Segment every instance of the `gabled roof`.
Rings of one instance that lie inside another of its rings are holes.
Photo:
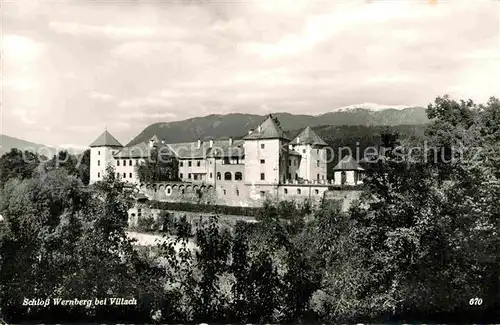
[[[97,138],[97,139],[90,144],[90,147],[123,147],[123,145],[119,143],[119,141],[114,137],[106,130]]]
[[[237,157],[241,158],[244,157],[244,149],[243,145],[244,141],[242,140],[233,140],[232,145],[229,145],[229,140],[220,140],[218,141],[214,141],[212,148],[209,148],[207,152],[207,157],[230,157],[234,158]]]
[[[292,140],[290,144],[295,145],[307,145],[328,146],[328,144],[315,133],[310,126],[308,126],[296,137]]]
[[[245,140],[273,139],[282,139],[289,140],[289,139],[279,125],[273,119],[272,115],[269,115],[265,121],[255,130],[243,138]]]
[[[345,170],[343,171],[350,170],[348,171],[357,170],[364,170],[350,155],[346,155],[333,169],[334,170]]]
[[[129,147],[125,147],[113,156],[116,158],[146,158],[150,157],[152,151],[154,148],[149,147],[149,143],[144,142]],[[156,143],[156,148],[160,154],[164,155],[175,155],[172,151],[167,145],[163,144]]]
[[[182,143],[166,144],[177,157],[182,159],[197,158],[220,157],[244,157],[243,140],[234,140],[231,146],[229,144],[229,140],[224,140],[217,140],[212,142],[212,148],[210,148],[210,142],[208,141],[200,143],[200,147],[198,147],[198,142],[190,142]]]
[[[202,142],[198,148],[198,142],[187,142],[185,143],[181,143],[167,144],[167,145],[177,157],[182,158],[205,158],[210,143]]]

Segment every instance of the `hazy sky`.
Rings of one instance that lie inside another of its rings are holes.
[[[492,96],[500,97],[500,1],[423,0],[305,1],[294,0],[232,1],[48,1],[4,0],[2,11],[3,80],[1,133],[48,145],[71,144],[85,147],[107,127],[124,144],[150,123],[171,121],[217,113],[243,112],[262,114],[280,112],[319,114],[344,106],[368,102],[387,105],[427,105],[437,96],[447,93],[456,98],[471,98],[482,103]]]

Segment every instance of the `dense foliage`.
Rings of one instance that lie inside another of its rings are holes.
[[[84,187],[79,179],[64,168],[49,169],[37,168],[5,182],[0,197],[0,213],[6,218],[0,225],[0,313],[9,322],[128,321],[138,323],[210,323],[385,322],[389,321],[446,322],[493,322],[498,319],[500,267],[499,237],[500,203],[500,102],[493,98],[485,105],[455,101],[443,96],[427,107],[432,122],[425,131],[425,145],[414,138],[401,139],[392,133],[384,133],[380,139],[385,150],[372,164],[366,175],[364,195],[348,211],[342,212],[337,205],[325,202],[317,209],[288,202],[267,203],[256,213],[257,223],[239,223],[233,228],[222,225],[216,215],[195,230],[183,219],[176,219],[165,212],[158,220],[150,220],[140,225],[161,231],[165,238],[160,245],[147,251],[134,246],[126,237],[127,218],[130,196],[123,184],[111,176],[89,187]],[[26,298],[69,298],[134,297],[138,302],[137,306],[52,308],[22,307],[22,299]]]
[[[178,160],[172,156],[162,153],[161,150],[154,148],[149,153],[150,157],[136,167],[136,172],[140,181],[143,182],[176,181],[178,180]]]

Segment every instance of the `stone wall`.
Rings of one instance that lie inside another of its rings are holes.
[[[187,202],[197,204],[206,204],[247,207],[261,207],[266,199],[277,201],[281,200],[294,201],[301,203],[307,200],[314,206],[320,204],[324,198],[343,201],[343,205],[346,209],[354,199],[358,198],[361,192],[358,190],[346,188],[338,189],[332,189],[330,185],[326,184],[286,184],[278,186],[268,185],[246,185],[242,182],[228,181],[218,181],[213,185],[198,183],[172,182],[167,182],[151,184],[140,184],[140,191],[150,200],[166,202]]]
[[[129,227],[133,228],[137,227],[139,218],[137,213],[139,208],[141,211],[141,218],[150,217],[156,220],[159,216],[163,210],[157,209],[151,209],[147,204],[139,204],[129,210]],[[184,216],[186,217],[187,222],[191,224],[193,230],[195,230],[202,222],[206,222],[215,215],[212,213],[192,212],[165,210],[167,212],[172,216],[177,219],[178,219]],[[252,222],[256,222],[256,219],[253,217],[239,216],[233,215],[224,215],[219,217],[219,222],[226,225],[233,226],[239,221]]]
[[[199,183],[169,182],[161,182],[163,183],[145,184],[140,184],[139,188],[140,192],[146,195],[149,200],[163,201],[168,202],[185,202],[201,204],[216,204],[216,193],[213,185],[210,185]]]

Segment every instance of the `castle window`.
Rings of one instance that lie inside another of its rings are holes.
[[[292,161],[293,160],[289,159],[289,166],[292,166]]]
[[[132,178],[133,177],[131,172],[130,174],[129,172],[129,178]]]
[[[260,194],[261,196],[265,196],[266,192],[264,191],[260,191]]]
[[[211,172],[209,175],[210,178],[213,178],[213,174]]]
[[[239,196],[239,191],[240,190],[236,189],[236,195]]]
[[[191,173],[188,173],[188,179],[191,179]]]
[[[317,154],[319,154],[319,149],[316,150]]]
[[[198,176],[197,178],[198,175],[197,174],[193,174],[193,179],[196,180],[197,180]]]
[[[261,144],[261,149],[264,149],[265,148],[265,144]]]
[[[242,180],[242,173],[240,172],[236,172],[235,175],[235,180]]]
[[[96,165],[100,166],[100,160],[97,161],[98,164]]]
[[[261,173],[260,178],[261,180],[265,180],[265,174],[263,173]]]
[[[200,167],[201,166],[201,162],[199,161],[197,161],[197,167]]]
[[[167,189],[167,194],[171,194],[171,189],[169,186]]]
[[[261,159],[260,162],[260,164],[265,164],[265,160],[263,159]]]
[[[185,190],[183,188],[181,191],[182,194],[185,194]]]
[[[285,188],[284,190],[284,194],[288,194],[288,189]]]
[[[183,173],[180,173],[179,176],[180,179],[184,178],[183,177]]]
[[[192,166],[192,162],[190,161],[188,161],[188,167],[191,167]]]
[[[132,166],[132,160],[129,160],[129,166]]]
[[[288,173],[288,179],[292,179],[291,173]]]
[[[119,160],[115,161],[117,162],[117,166],[120,166],[120,161]]]
[[[317,174],[317,180],[320,180],[320,174]]]
[[[319,190],[317,189],[315,189],[315,194],[318,195],[319,194]]]
[[[126,173],[123,173],[123,178],[126,178]]]
[[[179,165],[181,166],[179,167],[183,167],[183,162],[181,161]]]
[[[116,173],[116,178],[119,178],[119,173]]]
[[[301,195],[299,194],[301,194],[301,189],[297,189],[297,194]]]
[[[136,159],[136,165],[139,165],[139,161],[140,160]]]
[[[98,155],[100,155],[100,151],[98,151]]]
[[[141,217],[142,213],[142,209],[138,209],[137,212],[138,210],[138,217]]]
[[[317,167],[319,167],[320,163],[319,159],[318,161],[317,159]]]
[[[99,179],[100,177],[100,173],[99,171],[97,175],[98,177]]]
[[[223,194],[226,195],[226,189],[223,189]]]
[[[225,172],[224,175],[224,180],[231,180],[232,178],[232,176],[230,172]]]
[[[217,172],[217,180],[221,180],[221,173],[219,172]]]
[[[303,153],[305,154],[306,153],[306,149],[303,149]]]
[[[345,184],[347,180],[346,179],[346,173],[347,172],[343,171],[341,173],[341,184],[343,185]]]

